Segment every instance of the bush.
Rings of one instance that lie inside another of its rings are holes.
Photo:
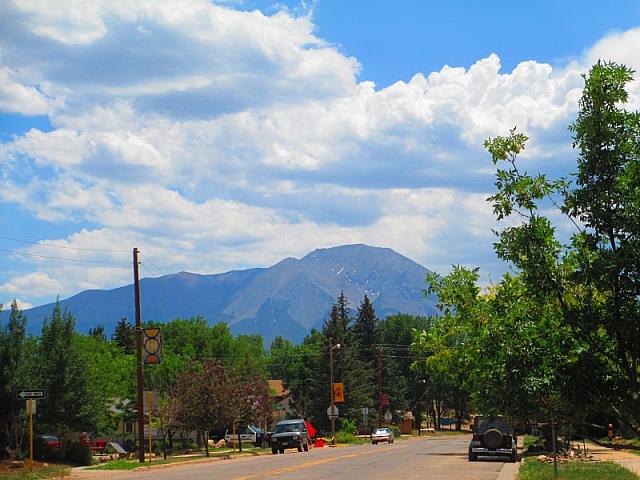
[[[393,425],[389,427],[393,433],[393,435],[395,438],[399,438],[401,436],[400,429],[398,426]]]
[[[358,441],[357,437],[353,434],[349,432],[343,430],[336,432],[336,439],[337,443],[357,443]]]
[[[90,446],[79,442],[69,442],[66,446],[66,457],[67,461],[77,465],[83,466],[87,466],[92,464],[93,456],[93,452]]]
[[[34,459],[42,461],[59,461],[63,460],[63,450],[60,448],[53,448],[49,446],[46,440],[39,436],[34,438]]]

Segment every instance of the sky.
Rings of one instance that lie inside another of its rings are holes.
[[[493,193],[495,168],[482,145],[486,138],[505,134],[514,127],[531,137],[521,161],[526,171],[565,175],[574,169],[576,156],[567,127],[576,117],[583,76],[598,59],[617,61],[640,71],[640,4],[637,0],[593,1],[448,1],[318,0],[314,2],[253,0],[86,1],[0,0],[0,304],[16,299],[24,309],[88,290],[113,288],[132,282],[132,248],[140,248],[142,277],[186,271],[206,274],[271,265],[287,257],[300,258],[314,249],[356,243],[392,248],[438,273],[447,273],[454,264],[479,267],[483,282],[496,282],[508,268],[493,252],[495,221],[487,197]],[[628,109],[640,109],[640,81],[630,84]],[[567,223],[555,217],[560,234],[571,234]]]

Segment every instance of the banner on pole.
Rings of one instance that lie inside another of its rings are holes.
[[[160,349],[161,349],[160,330],[159,328],[143,328],[144,338],[143,346],[144,352],[144,365],[153,364],[160,364],[161,360]]]

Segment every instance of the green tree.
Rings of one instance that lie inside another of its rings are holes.
[[[610,407],[620,419],[637,426],[640,403],[636,394],[639,388],[640,334],[636,328],[640,294],[639,270],[640,246],[638,232],[639,201],[640,119],[638,112],[629,112],[622,108],[628,97],[625,88],[633,73],[626,67],[612,63],[597,62],[586,77],[578,117],[571,128],[579,155],[576,174],[569,181],[548,179],[543,175],[532,176],[519,170],[516,159],[525,146],[527,137],[512,130],[509,136],[490,139],[485,143],[495,163],[506,162],[508,167],[497,171],[497,192],[491,198],[498,220],[508,219],[512,226],[502,229],[495,249],[499,257],[513,264],[523,283],[524,295],[541,306],[556,307],[561,325],[570,329],[573,337],[580,342],[580,348],[571,365],[591,366],[593,372],[602,373],[594,391],[605,392]],[[556,204],[577,227],[569,245],[563,246],[557,238],[551,220],[540,214],[541,208]],[[579,385],[575,401],[589,399],[594,386],[592,381]],[[586,415],[589,409],[584,402],[581,409]]]
[[[16,299],[11,304],[11,309],[6,327],[0,325],[0,447],[10,446],[14,449],[19,448],[19,440],[21,428],[18,415],[20,410],[24,408],[24,400],[17,400],[17,391],[21,388],[34,388],[33,369],[29,375],[29,367],[33,368],[35,364],[32,360],[25,335],[27,318],[19,308]]]
[[[126,354],[134,354],[136,346],[135,332],[135,328],[124,316],[117,323],[112,339]]]
[[[63,312],[58,301],[54,307],[51,317],[45,318],[38,347],[38,355],[39,375],[42,385],[47,390],[47,401],[38,405],[39,424],[52,432],[64,433],[75,430],[93,431],[96,426],[96,412],[88,388],[87,371],[81,354],[74,341],[75,318],[68,311]]]
[[[90,328],[88,333],[90,337],[91,336],[94,337],[99,340],[104,342],[106,341],[106,337],[104,325],[100,324],[99,324],[95,327]]]

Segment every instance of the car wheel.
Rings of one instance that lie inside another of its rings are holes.
[[[308,452],[309,450],[309,444],[308,442],[304,444],[303,448],[305,452]]]
[[[389,439],[388,442],[389,444],[393,443],[393,439]]]
[[[279,448],[279,453],[282,454],[284,454],[284,450],[286,449],[282,448],[280,450]]]
[[[377,441],[372,441],[372,443],[373,445],[377,445]]]
[[[298,452],[302,452],[303,450],[303,444],[301,440],[299,444],[297,447]]]
[[[513,449],[510,457],[510,461],[511,463],[515,463],[517,459],[517,453],[515,449]]]
[[[277,454],[278,452],[279,451],[275,448],[270,449],[272,450],[272,454]]]
[[[473,453],[470,451],[469,450],[468,456],[468,460],[472,462],[476,461],[477,459],[477,454]]]

